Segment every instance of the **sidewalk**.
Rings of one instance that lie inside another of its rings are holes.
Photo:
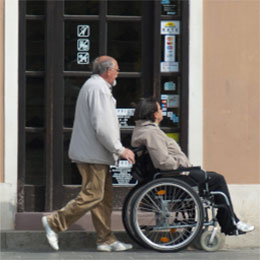
[[[163,260],[167,259],[182,260],[182,259],[189,260],[253,260],[260,260],[260,248],[256,248],[248,249],[234,249],[222,250],[215,252],[209,252],[190,250],[184,250],[179,252],[173,253],[162,253],[150,250],[140,249],[132,249],[131,251],[121,252],[107,252],[109,253],[98,252],[94,249],[86,250],[61,251],[55,252],[51,249],[45,250],[17,250],[7,251],[5,250],[1,252],[0,257],[1,260],[49,260],[94,260],[92,259],[104,260],[159,260],[157,259]]]
[[[1,231],[0,234],[1,238],[0,243],[0,248],[3,250],[29,250],[31,249],[43,251],[49,249],[49,245],[46,238],[44,230],[37,230],[33,231],[29,230],[23,230],[19,231],[15,230],[10,231]],[[94,231],[77,231],[68,231],[59,233],[59,243],[61,250],[80,250],[85,248],[88,249],[95,249],[96,245],[96,235]],[[252,248],[260,248],[260,233],[258,228],[256,230],[247,234],[238,236],[226,236],[225,241],[224,249],[227,250],[245,249]],[[114,233],[119,240],[128,243],[133,243],[133,242],[125,231],[115,231]],[[135,248],[140,249],[140,246],[134,244]]]

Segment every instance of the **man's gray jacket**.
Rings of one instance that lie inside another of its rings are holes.
[[[116,102],[112,95],[111,89],[111,85],[98,75],[92,75],[84,84],[81,89],[77,100],[72,135],[69,150],[69,156],[73,161],[78,162],[97,164],[103,164],[108,165],[115,164],[120,154],[122,154],[125,148],[122,145],[120,139],[120,129],[115,107]]]

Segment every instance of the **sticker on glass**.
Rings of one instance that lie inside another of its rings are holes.
[[[137,183],[137,181],[132,177],[131,172],[132,165],[127,161],[125,160],[120,160],[118,165],[117,166],[115,165],[110,166],[111,172],[112,172],[113,184],[115,186],[119,185],[120,186],[129,186],[136,185]]]
[[[164,101],[167,105],[167,108],[175,108],[179,107],[179,95],[170,95],[162,94],[161,96],[162,104]]]
[[[177,36],[173,35],[165,35],[164,52],[164,61],[175,61],[175,48],[176,50],[175,37]]]
[[[78,25],[77,28],[77,36],[80,37],[89,37],[90,35],[90,26],[88,25]]]
[[[116,109],[117,114],[119,121],[120,127],[122,128],[127,127],[131,127],[131,125],[134,125],[134,121],[133,117],[134,115],[135,109],[130,108],[132,109],[119,108],[121,109]]]
[[[179,70],[179,64],[180,63],[171,61],[167,61],[165,62],[161,62],[161,72],[178,72]]]
[[[176,84],[172,81],[168,81],[170,82],[165,82],[164,85],[164,90],[167,91],[175,91],[176,89]]]
[[[77,64],[89,64],[89,53],[87,52],[78,52],[77,55]]]
[[[180,34],[180,21],[176,21],[172,20],[173,21],[161,21],[161,34],[164,35],[176,35]]]
[[[78,39],[77,42],[77,47],[78,51],[89,51],[90,47],[90,43],[89,39]]]

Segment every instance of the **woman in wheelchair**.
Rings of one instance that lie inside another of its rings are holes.
[[[163,118],[162,110],[159,103],[154,98],[142,98],[136,108],[135,114],[136,126],[133,132],[131,143],[133,147],[145,146],[148,152],[154,167],[155,168],[164,171],[175,170],[179,168],[192,167],[192,165],[186,155],[181,150],[180,146],[173,139],[168,137],[159,127],[159,124]],[[243,234],[254,230],[254,226],[240,221],[234,213],[229,211],[233,210],[230,196],[226,182],[223,176],[214,172],[206,172],[208,180],[208,185],[209,191],[218,191],[224,193],[230,202],[230,207],[219,207],[216,218],[221,228],[221,232],[227,235]],[[205,171],[198,169],[188,172],[183,172],[175,177],[193,186],[195,181],[200,189],[201,189],[205,183]],[[215,201],[216,204],[227,204],[223,196],[216,196]],[[233,219],[231,216],[233,213]]]

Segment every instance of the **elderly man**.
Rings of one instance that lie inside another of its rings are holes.
[[[116,85],[116,79],[118,75],[119,69],[117,61],[113,58],[108,56],[102,56],[95,59],[93,63],[93,74],[84,84],[81,89],[77,100],[76,107],[75,117],[69,151],[69,157],[76,163],[82,178],[82,187],[80,192],[76,198],[72,200],[63,208],[46,217],[42,217],[42,222],[45,229],[47,238],[50,244],[55,250],[59,250],[57,233],[66,230],[76,221],[88,211],[91,211],[92,219],[96,230],[97,238],[97,250],[102,251],[124,251],[132,248],[132,244],[127,244],[117,241],[111,230],[112,196],[112,177],[108,166],[116,163],[120,157],[127,159],[130,163],[134,163],[134,156],[133,152],[122,145],[120,139],[120,130],[115,108],[116,102],[112,94],[112,87]]]

